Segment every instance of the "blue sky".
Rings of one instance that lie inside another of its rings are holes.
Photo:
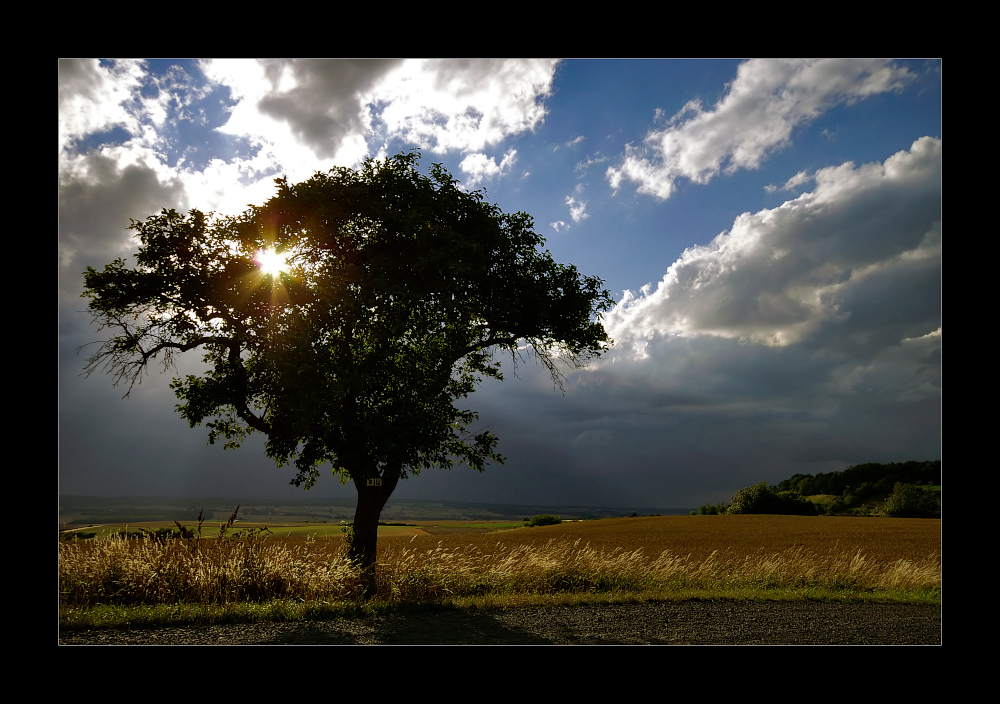
[[[170,377],[198,370],[198,359],[184,360],[176,373],[151,373],[127,400],[106,376],[83,377],[79,346],[102,338],[80,300],[83,271],[136,252],[127,225],[167,207],[231,214],[271,197],[277,175],[300,181],[319,171],[419,147],[425,165],[440,161],[469,189],[480,188],[504,210],[529,212],[556,259],[604,279],[618,305],[604,320],[616,347],[588,369],[570,374],[562,395],[540,367],[524,363],[502,383],[486,383],[466,401],[498,437],[508,462],[481,475],[466,468],[428,471],[399,485],[395,497],[529,503],[635,506],[691,506],[728,499],[741,486],[865,463],[941,457],[941,61],[827,60],[808,61],[602,60],[59,61],[59,175],[60,491],[67,494],[299,498],[287,468],[279,469],[264,457],[259,439],[234,452],[208,446],[204,429],[190,429],[175,412]],[[329,475],[311,491],[315,496],[351,494]]]

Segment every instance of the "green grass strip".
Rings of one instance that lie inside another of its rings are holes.
[[[570,605],[628,603],[655,601],[736,601],[917,604],[940,605],[940,590],[836,590],[820,587],[784,588],[729,587],[709,589],[703,588],[595,593],[495,593],[476,596],[407,603],[371,601],[273,601],[261,603],[233,603],[222,605],[187,604],[132,606],[104,605],[89,607],[63,608],[60,613],[60,628],[65,631],[116,628],[156,628],[266,622],[289,622],[366,617],[401,611],[449,608],[485,609]]]

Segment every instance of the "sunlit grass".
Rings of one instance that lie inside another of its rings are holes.
[[[61,543],[60,548],[61,620],[64,628],[121,625],[225,622],[235,620],[290,620],[333,617],[408,604],[447,604],[463,607],[496,608],[516,606],[656,600],[751,600],[940,603],[941,562],[937,553],[921,558],[876,559],[858,549],[815,551],[801,546],[774,552],[741,553],[729,549],[698,557],[665,550],[653,555],[641,549],[603,548],[563,537],[540,542],[502,542],[423,547],[417,541],[387,540],[379,553],[377,597],[363,602],[358,575],[337,539],[280,540],[252,535],[208,540],[129,540],[119,537]]]

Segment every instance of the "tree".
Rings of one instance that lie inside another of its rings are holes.
[[[452,467],[456,460],[482,472],[489,461],[503,463],[495,435],[468,430],[478,414],[455,407],[483,377],[503,379],[497,353],[510,354],[516,364],[526,350],[543,363],[561,387],[560,362],[579,367],[611,345],[599,317],[614,304],[601,280],[554,261],[526,213],[505,214],[477,192],[465,192],[441,165],[432,165],[429,176],[418,172],[419,153],[411,152],[380,161],[369,160],[357,171],[339,167],[293,186],[277,178],[277,196],[239,216],[213,218],[193,209],[186,217],[170,209],[131,224],[140,243],[134,269],[120,258],[100,271],[87,267],[84,296],[99,327],[116,331],[87,361],[86,371],[105,370],[130,391],[156,361],[169,370],[176,354],[201,349],[209,371],[172,382],[181,415],[194,427],[206,423],[210,444],[224,438],[226,448],[237,447],[250,432],[266,435],[265,453],[280,466],[295,462],[294,485],[312,487],[324,462],[342,482],[353,481],[358,497],[350,555],[365,570],[369,592],[373,589],[377,526],[380,513],[399,480],[430,466]]]

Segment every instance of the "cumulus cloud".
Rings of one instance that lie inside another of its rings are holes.
[[[516,161],[516,150],[512,148],[507,151],[499,165],[496,164],[495,158],[489,157],[482,153],[469,154],[460,164],[459,168],[468,175],[463,185],[468,188],[473,189],[483,182],[488,181],[508,171]]]
[[[215,82],[230,87],[235,104],[227,124],[221,129],[230,134],[249,136],[275,152],[291,178],[305,177],[295,172],[295,164],[309,163],[312,169],[325,167],[317,158],[332,165],[353,165],[370,155],[369,145],[381,143],[380,155],[390,140],[399,140],[424,150],[441,153],[456,151],[470,153],[469,170],[478,182],[498,173],[505,165],[490,167],[483,150],[513,135],[535,129],[545,117],[544,100],[551,92],[556,60],[271,60],[259,62],[227,60],[203,62],[205,73]]]
[[[257,108],[265,115],[287,124],[298,139],[321,158],[332,158],[356,135],[367,132],[370,128],[369,117],[366,102],[373,88],[387,73],[400,64],[399,60],[322,60],[283,59],[262,61],[263,74],[272,88],[257,99]]]
[[[310,176],[298,165],[309,164],[309,170],[355,165],[370,153],[366,141],[372,130],[368,101],[373,87],[401,62],[397,60],[283,60],[215,60],[201,62],[202,69],[211,81],[230,90],[234,104],[225,125],[220,127],[220,132],[247,137],[275,154],[291,179]]]
[[[75,140],[93,133],[105,131],[120,125],[131,132],[138,132],[138,124],[133,115],[125,106],[132,98],[141,81],[144,61],[119,61],[106,67],[101,67],[99,60],[60,60],[58,65],[59,81],[59,141],[60,153]]]
[[[643,148],[627,147],[624,161],[620,167],[607,169],[607,179],[616,191],[625,180],[637,182],[639,191],[663,199],[671,197],[677,179],[682,177],[703,185],[722,172],[732,173],[740,169],[756,169],[769,154],[788,144],[794,128],[809,122],[838,104],[851,103],[878,93],[900,89],[910,78],[908,71],[881,60],[823,60],[752,60],[741,64],[727,94],[711,110],[705,110],[699,100],[691,100],[668,123],[665,129],[652,131],[646,136]]]
[[[164,207],[183,209],[186,205],[182,185],[176,180],[164,180],[156,170],[142,163],[122,164],[108,156],[92,153],[79,160],[77,172],[61,181],[59,197],[59,243],[61,270],[69,271],[74,277],[75,290],[82,288],[82,272],[88,265],[98,267],[124,254],[133,245],[131,234],[127,229],[131,218],[138,218],[157,212]]]
[[[844,164],[815,172],[816,188],[774,209],[740,215],[730,230],[719,235],[708,245],[689,248],[670,267],[655,291],[627,292],[604,322],[612,337],[641,353],[655,336],[713,336],[778,347],[818,338],[830,346],[879,347],[928,334],[940,326],[941,140],[925,137],[880,164]]]
[[[126,229],[130,218],[141,218],[167,206],[234,214],[273,195],[272,177],[284,174],[294,181],[335,165],[352,165],[369,155],[369,145],[398,136],[443,152],[454,149],[472,152],[461,164],[471,186],[508,173],[516,161],[516,149],[507,149],[499,164],[480,150],[520,131],[534,129],[545,116],[544,99],[550,92],[556,61],[242,60],[209,60],[153,69],[144,61],[61,60],[59,64],[60,216],[60,262],[66,271],[80,271],[82,256],[110,260],[135,246]]]
[[[603,458],[613,467],[626,459],[634,477],[646,463],[651,477],[673,473],[679,485],[694,478],[704,488],[720,465],[745,473],[745,479],[728,477],[728,488],[711,501],[730,497],[735,486],[802,472],[832,471],[853,463],[937,457],[940,451],[941,356],[941,140],[925,137],[881,163],[840,165],[815,172],[816,188],[774,209],[743,214],[708,246],[691,248],[669,267],[663,281],[626,294],[603,321],[616,347],[590,369],[573,376],[566,392],[575,404],[568,416],[591,434],[566,437],[577,449],[593,436],[607,438],[607,445],[586,444],[588,457]]]
[[[586,213],[587,201],[579,201],[568,195],[565,202],[570,208],[570,213],[574,222],[579,222],[590,216]]]
[[[512,135],[534,130],[543,120],[546,112],[543,100],[550,94],[557,60],[433,60],[407,61],[378,84],[369,95],[375,120],[382,124],[388,135],[436,152],[479,151]]]

